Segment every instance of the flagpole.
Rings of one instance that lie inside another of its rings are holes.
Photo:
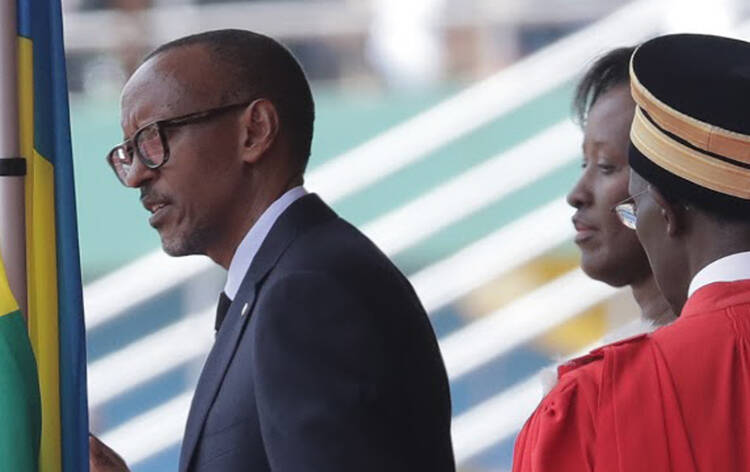
[[[24,178],[26,171],[26,161],[20,157],[19,132],[18,65],[17,12],[17,0],[1,0],[0,5],[0,70],[2,74],[0,78],[0,251],[7,273],[10,287],[23,313],[27,315],[26,288],[25,195]]]

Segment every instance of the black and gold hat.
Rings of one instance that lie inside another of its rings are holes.
[[[743,212],[750,218],[750,43],[725,37],[691,34],[678,34],[659,37],[646,42],[636,49],[630,62],[631,92],[637,105],[630,135],[630,165],[635,172],[667,194],[723,214]]]

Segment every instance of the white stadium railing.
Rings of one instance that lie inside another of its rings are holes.
[[[617,46],[636,43],[662,30],[661,3],[646,0],[634,1],[606,18],[534,54],[503,71],[312,171],[306,186],[333,203],[429,155],[433,151],[575,77],[595,55]],[[364,231],[390,255],[403,251],[474,212],[564,165],[576,156],[580,135],[566,122],[548,128],[519,145],[455,177],[405,205],[364,226]],[[410,279],[430,314],[494,279],[550,251],[571,238],[570,210],[562,199],[557,199],[470,245],[412,275]],[[615,293],[614,289],[587,279],[578,269],[524,295],[505,306],[440,340],[449,376],[453,380],[570,319]],[[92,363],[89,368],[90,399],[94,409],[169,370],[205,356],[212,340],[200,333],[210,333],[211,315],[208,311],[187,317]],[[173,259],[156,252],[84,288],[87,329],[96,329],[134,307],[213,268],[206,258]],[[533,375],[455,418],[453,429],[456,458],[460,464],[515,433],[541,397],[539,375]],[[179,443],[192,393],[187,391],[101,435],[133,465]],[[527,155],[546,156],[528,165]],[[743,38],[750,34],[749,23],[740,29]],[[177,342],[189,338],[191,343]]]
[[[513,148],[474,167],[403,206],[366,225],[361,229],[387,254],[395,254],[415,245],[429,236],[515,191],[553,172],[580,155],[580,136],[572,122],[566,121],[556,125]],[[544,156],[544,166],[531,165],[528,156]],[[549,149],[556,149],[556,153],[549,153]]]
[[[575,269],[526,294],[498,310],[443,338],[439,344],[444,357],[449,378],[454,381],[489,361],[545,333],[551,329],[573,318],[590,307],[607,299],[615,293],[616,289],[599,282],[594,282],[579,269]]]
[[[517,432],[534,409],[542,397],[542,386],[541,373],[529,377],[507,389],[498,395],[486,401],[469,411],[453,419],[452,430],[452,435],[456,464],[461,464],[485,450],[503,441]]]
[[[131,467],[136,464],[164,450],[179,444],[184,430],[185,422],[192,398],[192,392],[188,391],[183,393],[156,407],[103,434],[100,439],[106,444],[111,445],[124,457]]]
[[[210,330],[215,311],[213,306],[210,310],[195,314],[191,314],[172,324],[134,342],[125,347],[90,364],[88,370],[89,384],[98,386],[89,390],[89,408],[95,409],[119,395],[164,373],[177,366],[204,357],[211,347],[213,340]]]
[[[452,436],[456,463],[461,464],[496,444],[505,441],[519,431],[526,420],[536,407],[541,399],[546,381],[551,384],[555,383],[557,362],[540,370],[536,373],[518,382],[497,395],[480,403],[468,411],[454,418],[452,425]],[[597,344],[593,344],[575,354],[571,358],[577,357],[590,351]]]
[[[571,210],[562,199],[558,199],[532,212],[453,254],[425,268],[409,277],[427,312],[432,314],[446,305],[459,299],[485,283],[523,265],[550,250],[571,239],[574,233],[570,220]]]
[[[140,258],[127,266],[84,286],[84,306],[87,330],[93,330],[120,315],[124,312],[170,289],[185,283],[191,278],[215,266],[207,257],[193,256],[177,258],[170,257],[158,250]]]

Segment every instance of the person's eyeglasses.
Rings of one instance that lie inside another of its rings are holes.
[[[633,230],[636,230],[637,217],[635,203],[635,197],[639,196],[647,192],[648,188],[617,203],[612,209],[616,214],[621,223],[626,227]]]
[[[250,106],[252,100],[240,103],[236,103],[162,120],[158,120],[147,124],[137,130],[131,138],[114,147],[107,155],[107,161],[122,184],[127,185],[126,181],[131,171],[134,157],[138,158],[143,165],[150,169],[157,169],[165,164],[169,159],[170,154],[167,136],[165,132],[167,128],[181,126],[209,119],[238,108]]]

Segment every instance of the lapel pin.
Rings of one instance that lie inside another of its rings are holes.
[[[241,312],[241,316],[245,316],[247,313],[249,307],[248,303],[245,303],[243,307]]]

